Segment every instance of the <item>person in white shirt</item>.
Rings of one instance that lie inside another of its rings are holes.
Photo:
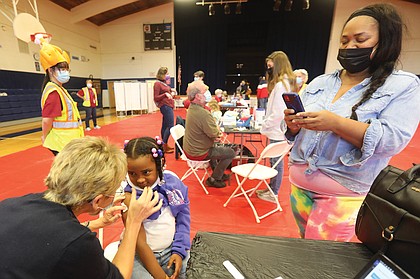
[[[281,51],[275,51],[266,58],[267,71],[266,76],[269,94],[265,118],[261,128],[261,133],[267,137],[271,143],[273,143],[286,140],[284,133],[280,128],[280,124],[284,117],[284,111],[286,107],[281,95],[286,92],[296,92],[296,81],[291,64],[286,54]],[[270,187],[275,195],[279,195],[278,194],[282,180],[284,163],[281,161],[276,168],[278,175],[270,180]],[[275,197],[266,189],[264,190],[257,190],[257,196],[261,199],[275,203]],[[271,166],[275,164],[279,158],[279,157],[270,159]]]

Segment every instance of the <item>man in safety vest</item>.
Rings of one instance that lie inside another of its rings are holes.
[[[59,153],[67,143],[69,143],[72,139],[79,138],[84,136],[83,126],[76,103],[71,96],[62,85],[70,80],[70,72],[69,67],[70,59],[67,53],[60,48],[43,41],[40,53],[40,61],[42,66],[46,72],[42,88],[43,91],[41,100],[42,116],[42,145],[47,148],[55,155]]]
[[[91,131],[90,124],[89,124],[91,117],[94,125],[94,129],[100,129],[100,127],[97,123],[97,119],[96,108],[98,104],[97,94],[96,89],[91,85],[93,84],[91,79],[87,79],[89,80],[86,80],[86,87],[84,87],[80,90],[78,91],[77,96],[83,99],[83,105],[85,109],[86,115],[85,121],[86,125],[86,131]]]

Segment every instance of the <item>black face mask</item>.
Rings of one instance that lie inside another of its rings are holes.
[[[373,46],[369,48],[361,48],[343,49],[339,49],[337,58],[340,63],[344,69],[351,73],[357,73],[362,71],[368,68],[371,63],[370,56],[373,50]]]
[[[267,68],[266,72],[267,72],[268,75],[272,75],[273,73],[273,68],[271,67],[272,68]]]

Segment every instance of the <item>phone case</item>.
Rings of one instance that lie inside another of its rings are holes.
[[[282,96],[287,108],[289,109],[293,109],[295,112],[296,113],[305,111],[302,103],[300,98],[298,94],[296,93],[290,92],[292,93],[283,93]]]

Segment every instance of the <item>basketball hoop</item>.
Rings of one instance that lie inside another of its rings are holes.
[[[34,35],[38,33],[46,33],[45,29],[39,21],[38,19],[31,15],[27,13],[21,13],[17,15],[16,15],[14,19],[13,20],[13,28],[15,36],[19,39],[27,43],[31,42],[31,35],[34,34]]]
[[[34,34],[32,34],[30,35],[31,41],[35,43],[36,44],[41,46],[44,42],[49,43],[50,43],[52,36],[52,35],[48,33],[38,32]]]

